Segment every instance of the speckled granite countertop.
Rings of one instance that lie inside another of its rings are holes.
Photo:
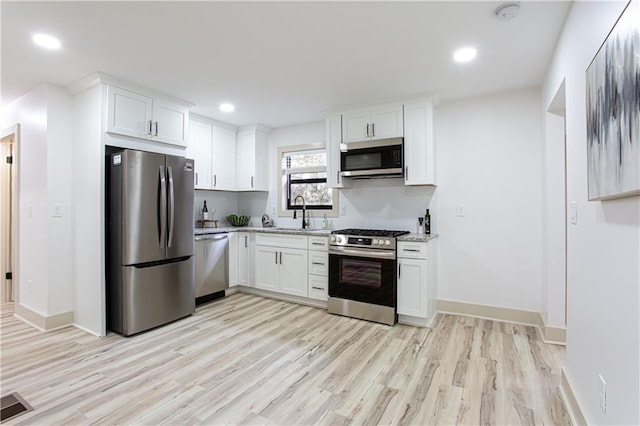
[[[214,234],[218,233],[237,232],[249,232],[272,233],[276,233],[296,235],[304,235],[327,236],[331,234],[331,230],[304,229],[294,228],[280,228],[276,227],[272,228],[254,227],[224,227],[220,228],[194,228],[194,235]],[[401,236],[397,238],[398,241],[421,242],[427,242],[438,237],[438,234],[424,234],[412,233]]]
[[[272,228],[254,227],[224,227],[220,228],[194,228],[194,234],[197,235],[212,234],[230,232],[251,232],[272,233],[276,233],[296,235],[301,235],[328,236],[331,232],[331,230],[302,229],[296,228],[280,228],[276,227]]]
[[[418,242],[427,242],[438,237],[438,234],[425,234],[412,233],[397,237],[398,242],[399,241]]]

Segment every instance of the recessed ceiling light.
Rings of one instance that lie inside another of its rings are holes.
[[[61,48],[61,44],[59,40],[52,36],[45,34],[40,33],[33,35],[32,39],[35,43],[41,47],[52,50],[56,50]]]
[[[468,62],[472,60],[476,57],[477,53],[477,49],[470,47],[465,47],[459,49],[454,52],[454,59],[456,62],[463,63]]]
[[[221,105],[220,103],[219,109],[224,112],[233,112],[235,108],[234,105],[233,105],[229,103],[222,103]]]

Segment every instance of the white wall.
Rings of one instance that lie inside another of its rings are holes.
[[[96,335],[104,335],[106,330],[105,309],[105,274],[104,203],[104,176],[105,160],[102,140],[101,123],[103,95],[100,84],[74,96],[73,148],[74,153],[73,172],[74,208],[74,227],[73,231],[75,255],[74,273],[75,277],[75,306],[74,319],[77,326]]]
[[[437,157],[439,204],[439,230],[443,237],[439,241],[439,299],[540,312],[541,258],[541,150],[542,142],[539,94],[536,90],[525,90],[479,98],[462,100],[440,105],[437,117]],[[464,205],[464,217],[457,217],[457,205]]]
[[[64,89],[48,84],[42,84],[7,106],[3,113],[3,128],[16,123],[21,124],[20,154],[18,161],[19,185],[19,219],[20,224],[19,263],[20,279],[18,300],[21,305],[45,317],[73,310],[73,282],[72,267],[73,261],[71,229],[72,218],[71,211],[71,97]],[[54,203],[62,206],[62,217],[52,217]]]
[[[424,216],[426,208],[436,209],[434,203],[430,204],[434,195],[435,187],[406,187],[401,179],[373,179],[369,180],[354,180],[350,188],[339,190],[339,204],[347,213],[338,217],[329,218],[331,230],[352,227],[368,227],[386,229],[400,229],[416,232],[418,216]],[[277,174],[276,163],[277,149],[281,146],[299,145],[325,142],[325,122],[321,121],[271,130],[269,137],[270,192],[266,194],[254,193],[244,193],[239,195],[239,207],[249,212],[256,224],[260,224],[260,216],[266,212],[276,221],[276,226],[289,227],[300,226],[301,219],[294,219],[286,217],[277,217],[274,212],[277,205],[277,195],[276,180]],[[311,212],[311,228],[322,228],[323,212]],[[432,233],[436,232],[437,215],[435,210],[432,213]]]
[[[564,79],[566,88],[567,200],[577,202],[577,225],[568,224],[568,256],[567,260],[568,292],[566,374],[587,421],[591,424],[640,424],[640,196],[608,201],[587,201],[585,71],[627,2],[574,2],[566,22],[543,86],[541,109],[546,109]],[[607,412],[603,413],[599,406],[599,373],[607,380]]]
[[[222,191],[196,190],[194,196],[194,222],[198,220],[202,219],[202,213],[203,201],[206,200],[210,218],[219,220],[218,227],[228,226],[225,222],[227,216],[231,214],[246,214],[238,210],[238,194],[234,192]],[[196,222],[197,227],[202,225]]]

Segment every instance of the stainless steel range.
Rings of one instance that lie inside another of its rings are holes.
[[[396,237],[410,233],[406,231],[374,230],[360,229],[345,229],[332,232],[329,243],[329,289],[328,312],[392,325],[397,321],[396,309],[397,299],[397,278]]]

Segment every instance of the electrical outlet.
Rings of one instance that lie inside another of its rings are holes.
[[[601,374],[598,376],[599,380],[599,396],[600,406],[603,413],[606,413],[606,382],[602,376]]]
[[[63,216],[62,209],[62,204],[56,203],[54,204],[53,205],[53,212],[52,216],[55,217],[61,217]]]
[[[346,214],[346,210],[347,212],[346,206],[341,206],[340,209],[340,214],[341,216],[345,216]]]
[[[32,280],[27,280],[27,293],[30,295],[32,292]]]
[[[465,208],[463,204],[460,204],[456,206],[456,213],[457,217],[464,217],[465,215]]]

